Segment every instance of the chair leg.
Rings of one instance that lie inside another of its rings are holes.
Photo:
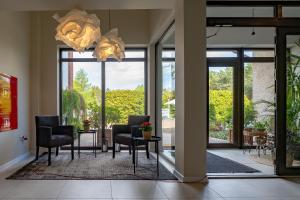
[[[129,153],[131,156],[132,151],[131,153],[132,148],[133,147],[129,146]]]
[[[135,159],[136,159],[135,155],[136,151],[135,153],[136,148],[134,143],[132,147],[132,153],[133,151],[132,156],[132,161],[134,165],[135,163]]]
[[[74,159],[74,143],[72,143],[71,146],[71,155],[73,161]]]
[[[115,158],[115,141],[113,141],[113,158]]]
[[[51,148],[49,146],[48,151],[48,166],[52,165],[51,164]]]
[[[36,149],[36,160],[38,160],[39,156],[39,146],[37,146]]]
[[[146,144],[146,153],[148,160],[150,158],[149,151],[149,146],[150,145]]]
[[[58,156],[59,151],[59,147],[56,147],[56,156]]]

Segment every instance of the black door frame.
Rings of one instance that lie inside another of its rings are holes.
[[[298,28],[278,28],[277,30],[276,51],[277,49],[276,60],[277,65],[276,68],[276,88],[277,96],[276,103],[277,107],[276,112],[276,142],[277,146],[276,151],[276,174],[281,175],[293,175],[300,174],[300,168],[286,168],[286,140],[287,136],[286,121],[286,85],[287,87],[286,80],[287,82],[286,71],[287,70],[286,63],[287,59],[286,54],[287,49],[286,42],[286,35],[300,35],[300,27]]]
[[[262,51],[264,50],[269,51],[269,50],[274,51],[274,48],[207,48],[208,51],[212,50],[219,51],[237,51],[237,57],[219,57],[207,58],[207,67],[213,66],[217,67],[218,66],[234,66],[233,83],[233,93],[234,97],[233,106],[233,133],[234,143],[219,143],[221,144],[213,143],[209,143],[209,119],[207,119],[207,148],[243,148],[243,141],[244,119],[244,63],[271,63],[275,61],[274,57],[245,57],[244,52],[248,50],[253,50],[253,51],[257,50]],[[207,116],[209,116],[209,87],[207,82]],[[207,75],[209,81],[209,69]]]
[[[207,79],[209,82],[209,68],[212,67],[231,67],[233,70],[233,101],[233,111],[232,109],[233,115],[232,123],[233,125],[233,143],[209,143],[209,118],[207,121],[207,147],[210,148],[216,148],[214,147],[223,148],[234,148],[238,147],[239,140],[238,135],[239,129],[238,122],[239,124],[238,118],[239,120],[238,112],[237,112],[239,108],[234,105],[237,105],[239,101],[239,88],[238,79],[239,69],[238,71],[239,66],[239,62],[238,58],[207,58],[207,68],[208,66],[207,75]],[[207,82],[207,116],[209,116],[209,85]],[[225,49],[227,50],[235,50],[237,49]]]

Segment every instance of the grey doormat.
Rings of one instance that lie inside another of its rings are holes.
[[[75,158],[72,162],[70,152],[61,152],[56,158],[54,154],[52,156],[52,165],[47,167],[47,159],[48,155],[46,154],[40,157],[38,161],[33,161],[6,179],[31,180],[107,180],[177,180],[163,165],[159,165],[160,174],[157,178],[156,171],[156,160],[152,155],[148,160],[144,152],[139,152],[138,163],[135,175],[133,170],[132,157],[126,152],[116,153],[115,159],[112,159],[112,153],[98,153],[95,159],[94,154],[82,152],[79,159],[76,153]]]
[[[207,172],[210,173],[255,173],[260,172],[260,171],[234,161],[229,159],[218,156],[212,153],[207,152]]]

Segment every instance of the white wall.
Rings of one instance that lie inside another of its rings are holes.
[[[30,109],[29,105],[30,95],[30,72],[29,74],[30,66],[30,14],[23,12],[10,12],[0,11],[0,22],[1,26],[0,35],[0,72],[12,75],[18,78],[18,128],[19,129],[5,132],[0,132],[0,165],[10,161],[23,154],[27,153],[29,150],[28,142],[22,142],[20,138],[22,136],[29,137],[29,127]]]
[[[34,105],[35,114],[58,114],[58,97],[58,89],[59,85],[58,80],[58,45],[63,45],[55,40],[55,27],[57,26],[57,22],[52,17],[56,12],[48,11],[50,12],[34,12],[32,17],[33,23],[32,29],[40,33],[35,36],[36,40],[33,40],[33,51],[39,56],[33,57],[33,67],[36,69],[32,72],[35,73],[34,80],[39,87],[35,89],[34,93],[40,97],[35,100],[37,101]],[[111,28],[118,27],[119,29],[119,34],[123,39],[127,46],[146,46],[149,42],[149,23],[148,10],[111,10]],[[100,19],[102,33],[106,33],[109,29],[108,24],[108,10],[102,10],[100,11],[87,11],[90,13],[95,13]],[[62,16],[65,12],[60,11],[59,14]]]
[[[170,9],[162,9],[158,10],[151,10],[149,13],[149,20],[150,18],[149,24],[150,42],[151,43],[156,43],[167,29],[175,18],[175,14],[174,10]]]

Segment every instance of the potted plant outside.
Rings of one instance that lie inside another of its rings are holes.
[[[261,132],[265,132],[266,130],[266,122],[261,121],[257,121],[254,123],[254,127],[256,131]]]
[[[152,135],[152,124],[149,122],[145,122],[142,124],[140,129],[141,129],[143,134],[143,138],[147,140],[151,139]]]

